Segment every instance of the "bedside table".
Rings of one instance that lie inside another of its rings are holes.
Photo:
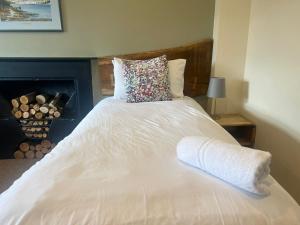
[[[242,146],[249,147],[253,148],[255,144],[256,126],[255,124],[244,117],[238,114],[225,114],[221,115],[217,115],[219,116],[214,120],[220,125],[234,137]]]

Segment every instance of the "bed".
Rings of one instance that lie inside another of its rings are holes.
[[[224,224],[233,225],[300,224],[300,209],[296,202],[273,178],[269,177],[271,196],[261,197],[245,192],[199,170],[185,165],[176,159],[176,145],[182,137],[192,135],[204,135],[214,137],[228,143],[238,144],[229,134],[208,116],[201,106],[189,96],[171,101],[151,102],[132,104],[109,97],[98,103],[69,136],[59,143],[53,151],[27,171],[6,191],[0,195],[0,223],[5,225],[16,224],[66,225],[70,224],[133,225],[147,224],[151,225],[190,224],[215,225]],[[198,78],[194,87],[201,83],[205,85],[205,78],[199,82]]]

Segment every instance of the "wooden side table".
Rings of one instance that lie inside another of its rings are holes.
[[[233,136],[242,146],[249,147],[253,148],[255,146],[256,126],[253,122],[250,121],[246,118],[241,115],[237,114],[225,114],[221,115],[217,115],[219,116],[214,120],[219,124]]]

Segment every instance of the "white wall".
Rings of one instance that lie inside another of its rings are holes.
[[[300,203],[300,122],[299,118],[300,106],[300,46],[299,42],[300,38],[300,0],[252,0],[252,4],[248,46],[245,76],[245,93],[247,93],[244,105],[244,113],[253,119],[257,124],[257,147],[271,152],[273,156],[272,169],[272,174]]]
[[[216,0],[215,7],[215,16],[213,36],[214,38],[214,42],[213,65],[212,74],[218,76],[222,76],[226,78],[227,97],[224,99],[218,99],[217,113],[227,113],[240,112],[242,109],[243,96],[242,95],[242,85],[244,73],[249,24],[250,8],[251,0]]]

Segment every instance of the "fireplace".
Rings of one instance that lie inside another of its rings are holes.
[[[91,67],[89,59],[0,59],[0,158],[5,159],[28,155],[26,158],[40,158],[44,155],[40,152],[48,153],[53,143],[57,143],[70,133],[80,121],[92,108],[92,98]],[[35,102],[38,95],[48,96],[46,102]],[[30,102],[20,102],[21,96],[27,96],[31,98]],[[64,103],[57,107],[50,103],[57,99]],[[47,112],[39,111],[42,106],[46,107]],[[17,107],[13,106],[12,102],[13,98],[17,103]],[[23,106],[22,111],[19,107],[19,104]],[[20,113],[20,118],[14,115]],[[38,109],[33,109],[36,104]],[[52,115],[55,111],[55,116]],[[41,148],[46,146],[47,148]]]

